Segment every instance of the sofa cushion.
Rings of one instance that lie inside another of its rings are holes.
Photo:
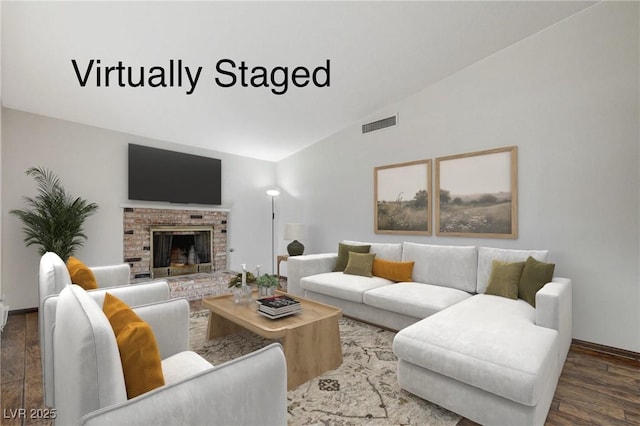
[[[480,294],[471,297],[412,325],[398,332],[393,343],[393,351],[400,359],[525,405],[532,406],[537,404],[549,380],[558,380],[558,331],[534,325],[535,311],[527,302],[489,295]]]
[[[491,271],[492,263],[494,259],[506,262],[525,262],[529,256],[543,262],[547,262],[548,254],[548,250],[519,250],[503,249],[484,247],[478,247],[477,284],[476,293],[485,293],[488,283]]]
[[[349,252],[364,253],[369,253],[370,247],[365,245],[352,245],[341,243],[339,243],[338,252],[338,256],[334,270],[334,272],[342,272],[346,268],[349,258]]]
[[[402,251],[403,247],[402,243],[373,243],[354,241],[350,241],[346,240],[342,242],[350,245],[366,245],[370,246],[369,253],[373,253],[376,254],[376,257],[395,261],[400,261],[402,258]]]
[[[372,276],[373,263],[376,255],[369,253],[363,253],[349,252],[349,259],[346,267],[344,271],[345,274],[358,275],[368,277]]]
[[[504,262],[494,259],[492,262],[492,269],[487,288],[485,294],[495,295],[505,297],[512,299],[518,299],[518,290],[520,279],[522,275],[522,271],[525,265],[525,262]]]
[[[475,292],[476,286],[477,260],[477,252],[475,246],[449,246],[421,244],[405,242],[403,246],[402,261],[415,261],[413,273],[413,281],[418,282],[454,288],[469,292]]]
[[[535,307],[536,293],[546,284],[552,280],[555,267],[555,264],[545,263],[537,260],[530,256],[524,265],[524,267],[519,284],[518,291],[518,297],[526,301]]]
[[[408,282],[412,281],[412,274],[415,263],[414,261],[404,262],[399,262],[385,259],[375,258],[374,261],[372,271],[372,275],[398,282]]]
[[[318,274],[302,278],[300,281],[300,285],[303,289],[322,294],[358,303],[363,303],[363,295],[365,291],[384,286],[393,284],[393,281],[378,277],[366,277],[355,275],[349,275],[342,272],[330,272],[328,273]]]
[[[213,368],[213,365],[208,362],[202,357],[196,353],[191,351],[183,351],[162,360],[162,370],[165,382],[168,385],[179,382],[184,379],[206,370]]]
[[[461,290],[445,287],[419,283],[412,283],[408,282],[380,287],[366,291],[363,298],[365,304],[378,308],[398,313],[417,318],[425,318],[437,312],[463,300],[470,297],[470,294]]]

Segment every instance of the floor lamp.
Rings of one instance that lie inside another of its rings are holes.
[[[280,193],[280,191],[276,189],[270,189],[265,192],[271,197],[271,214],[272,212],[271,221],[272,219],[271,226],[271,248],[272,272],[271,270],[272,275],[275,274],[275,214],[275,199]]]

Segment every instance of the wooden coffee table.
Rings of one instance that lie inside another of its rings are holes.
[[[274,320],[263,316],[257,312],[256,293],[254,291],[254,302],[247,304],[235,304],[232,295],[203,298],[203,304],[211,311],[208,326],[208,340],[235,333],[243,329],[249,330],[267,339],[279,340],[283,347],[287,365],[287,381],[289,390],[342,364],[342,352],[338,322],[342,314],[341,309],[296,296],[292,296],[302,304],[302,312],[286,317]],[[287,294],[281,291],[276,294]]]

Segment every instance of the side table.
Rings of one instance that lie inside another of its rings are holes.
[[[283,261],[287,261],[289,257],[289,255],[278,255],[277,258],[277,276],[279,281],[281,277],[280,272],[280,263]]]

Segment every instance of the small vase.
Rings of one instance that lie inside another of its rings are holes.
[[[240,285],[242,286],[234,287],[233,291],[234,299],[234,303],[241,304],[250,303],[252,299],[252,292],[251,288],[247,285]]]
[[[275,296],[274,295],[274,287],[258,286],[258,293],[260,298],[269,297]]]

